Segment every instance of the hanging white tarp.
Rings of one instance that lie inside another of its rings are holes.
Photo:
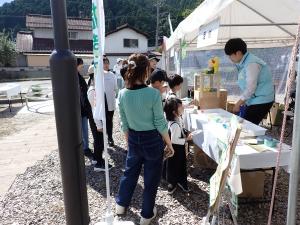
[[[219,20],[218,39],[217,45],[223,45],[229,38],[239,37],[245,40],[249,47],[273,47],[286,46],[290,45],[294,42],[297,29],[297,24],[300,17],[300,0],[205,0],[202,4],[195,9],[186,19],[181,22],[166,43],[166,51],[179,44],[180,40],[184,40],[191,46],[196,48],[197,40],[202,28],[206,26],[214,20]]]

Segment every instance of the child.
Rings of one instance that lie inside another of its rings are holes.
[[[182,103],[182,101],[176,98],[171,98],[166,101],[164,108],[165,113],[168,123],[168,129],[172,144],[173,148],[175,152],[173,157],[169,158],[165,161],[164,169],[165,169],[164,173],[165,179],[168,183],[168,193],[172,194],[176,189],[177,185],[185,192],[189,192],[187,180],[187,175],[186,160],[187,162],[185,147],[186,141],[192,140],[192,134],[187,135],[187,132],[183,128],[181,120],[181,116],[184,110]]]
[[[179,75],[176,74],[174,75],[169,76],[168,81],[168,85],[169,83],[170,90],[167,94],[166,99],[175,98],[177,97],[177,92],[180,91],[183,81],[183,78]]]
[[[114,147],[114,142],[112,134],[113,134],[113,119],[114,113],[116,106],[116,92],[118,88],[117,87],[117,80],[115,76],[112,72],[109,71],[110,62],[108,58],[103,58],[104,78],[104,82],[105,100],[106,120],[106,124],[108,139],[108,143],[110,147]]]
[[[92,117],[94,116],[90,116],[89,120],[94,140],[94,160],[92,160],[92,164],[94,164],[94,171],[97,172],[105,171],[105,162],[102,156],[104,148],[103,131],[103,125],[101,120],[97,120]],[[94,77],[94,65],[91,65],[88,70],[88,74],[90,77],[89,82],[88,80],[89,88],[87,94],[89,102],[90,102],[92,109],[93,113],[94,112],[96,103],[96,95]],[[109,169],[113,168],[112,167],[109,163]]]

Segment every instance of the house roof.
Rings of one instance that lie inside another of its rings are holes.
[[[110,35],[124,29],[127,29],[125,28],[131,29],[140,34],[146,37],[147,38],[149,38],[149,35],[148,34],[137,29],[133,27],[128,24],[124,24],[124,25],[118,27],[114,30],[106,33],[106,36]]]
[[[54,40],[49,38],[34,38],[32,32],[25,31],[21,31],[17,33],[16,45],[16,49],[18,52],[27,53],[49,53],[53,51],[54,47]],[[92,40],[69,40],[70,45],[70,49],[75,53],[82,53],[91,54],[93,53],[92,48]]]
[[[39,28],[45,28],[52,29],[53,27],[52,17],[49,15],[30,14],[26,16],[26,26],[28,29]],[[92,31],[92,23],[91,19],[85,18],[75,18],[69,17],[67,20],[68,29],[71,30],[81,30]],[[114,30],[106,33],[106,36],[117,32],[126,28],[131,29],[147,38],[149,38],[148,34],[139,30],[128,24],[124,24],[124,25],[118,27]]]
[[[28,29],[37,28],[49,28],[49,29],[53,28],[52,17],[48,15],[42,15],[30,14],[26,16],[26,26]],[[92,23],[90,19],[80,18],[71,18],[71,17],[67,19],[68,30],[81,30],[92,31]]]

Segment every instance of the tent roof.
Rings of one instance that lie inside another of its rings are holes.
[[[242,38],[248,43],[249,47],[269,47],[290,45],[294,42],[297,29],[297,24],[300,18],[300,0],[215,0],[205,0],[202,4],[195,9],[187,18],[180,23],[172,35],[167,41],[166,46],[167,50],[179,44],[180,39],[184,40],[189,44],[196,47],[198,33],[201,27],[208,24],[216,19],[220,19],[220,26],[218,36],[218,46],[223,45],[228,39],[238,37]]]

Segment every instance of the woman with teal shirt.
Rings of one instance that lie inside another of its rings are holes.
[[[119,94],[119,106],[121,121],[121,128],[125,135],[128,145],[128,152],[126,160],[125,172],[121,179],[119,192],[116,201],[116,213],[119,215],[124,214],[129,206],[135,188],[143,165],[144,167],[144,185],[143,200],[140,225],[148,225],[156,215],[157,211],[155,207],[155,200],[157,191],[161,176],[164,150],[164,140],[172,155],[174,152],[168,133],[167,121],[164,116],[162,105],[161,93],[156,89],[149,87],[145,83],[148,77],[149,65],[149,61],[147,57],[141,54],[132,54],[129,59],[127,72],[125,74],[125,84],[126,88],[122,89]]]
[[[247,51],[247,45],[241,38],[235,38],[228,41],[225,46],[225,52],[229,57],[232,62],[236,64],[236,67],[238,71],[238,85],[242,91],[242,95],[238,101],[233,108],[233,112],[237,113],[241,112],[240,116],[249,121],[253,123],[258,125],[266,115],[272,106],[274,101],[275,95],[274,90],[274,86],[271,72],[269,67],[264,61],[252,54]]]

